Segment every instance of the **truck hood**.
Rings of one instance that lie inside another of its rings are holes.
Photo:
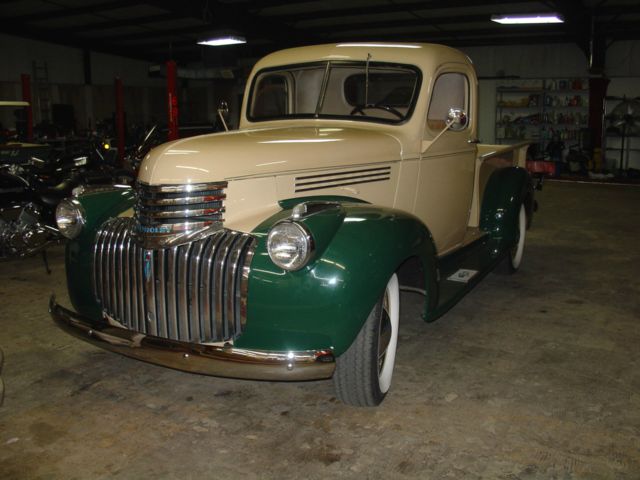
[[[236,179],[246,177],[268,176],[287,172],[359,165],[400,160],[402,155],[402,145],[397,138],[386,132],[358,128],[330,127],[290,127],[234,131],[189,138],[166,143],[155,148],[147,156],[140,167],[139,180],[150,185],[198,183]]]

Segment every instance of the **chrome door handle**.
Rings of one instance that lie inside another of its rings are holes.
[[[469,139],[468,142],[470,144],[478,144],[482,141],[479,139]]]

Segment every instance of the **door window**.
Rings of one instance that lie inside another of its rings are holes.
[[[437,77],[433,90],[427,118],[427,125],[430,130],[441,131],[446,126],[447,116],[450,109],[460,109],[464,110],[469,118],[469,113],[468,109],[469,101],[469,90],[467,76],[461,73],[445,73]]]

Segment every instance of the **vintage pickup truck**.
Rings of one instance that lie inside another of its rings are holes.
[[[470,60],[458,50],[433,44],[350,43],[297,48],[272,53],[257,63],[248,80],[239,129],[170,142],[154,148],[144,159],[135,188],[91,188],[59,205],[57,223],[69,239],[66,252],[68,289],[74,312],[50,300],[50,313],[61,328],[99,346],[138,359],[186,371],[235,378],[274,380],[333,379],[338,398],[351,405],[377,406],[390,389],[398,338],[400,289],[424,294],[424,320],[431,321],[444,313],[496,266],[512,273],[521,263],[526,232],[534,209],[532,182],[524,167],[526,147],[477,144],[477,78]]]

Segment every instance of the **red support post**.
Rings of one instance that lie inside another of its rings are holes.
[[[119,166],[123,166],[124,161],[125,139],[124,107],[123,90],[122,80],[118,77],[116,77],[114,82],[116,103],[116,132],[117,138],[118,158]]]
[[[23,101],[28,102],[29,105],[26,107],[27,135],[27,141],[29,142],[33,141],[33,117],[32,104],[31,87],[30,74],[22,74],[21,77],[22,91],[22,95]]]
[[[178,127],[178,101],[176,84],[177,86],[177,69],[175,61],[171,60],[166,62],[167,78],[168,115],[168,140],[175,140],[179,138]]]

